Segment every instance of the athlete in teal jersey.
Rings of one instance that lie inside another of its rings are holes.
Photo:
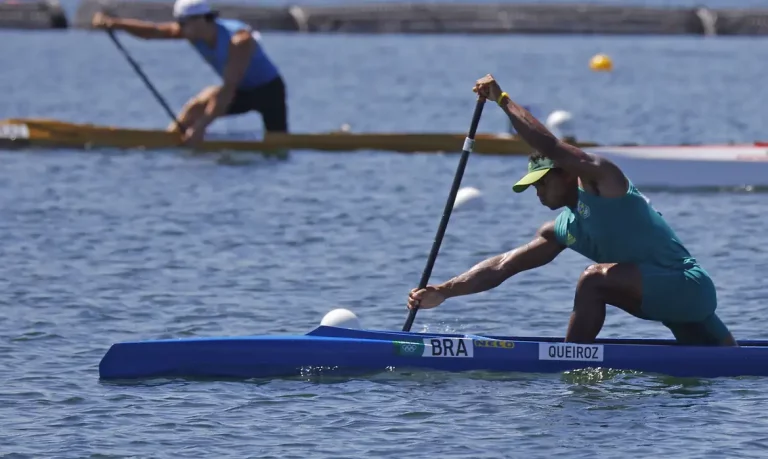
[[[255,111],[261,114],[265,130],[269,132],[288,132],[285,84],[277,68],[269,58],[260,42],[260,34],[241,21],[220,18],[205,0],[176,0],[173,10],[175,21],[157,24],[151,22],[110,17],[102,13],[95,14],[92,23],[95,28],[119,29],[145,39],[186,39],[200,55],[222,79],[222,84],[207,87],[186,103],[177,119],[184,128],[182,138],[189,145],[193,146],[203,140],[207,127],[218,117]],[[174,121],[167,129],[173,131],[178,129]]]
[[[447,298],[485,291],[496,287],[515,274],[547,264],[568,247],[595,262],[582,273],[577,285],[573,309],[565,338],[566,342],[589,343],[595,340],[605,322],[606,304],[615,306],[639,318],[661,322],[670,329],[680,344],[737,346],[736,341],[716,314],[717,299],[715,286],[708,273],[689,252],[661,215],[615,164],[604,158],[589,154],[556,138],[525,109],[511,100],[490,74],[476,82],[475,90],[480,96],[497,102],[508,116],[519,135],[538,152],[530,157],[527,174],[513,186],[514,191],[521,192],[533,185],[542,204],[552,209],[564,208],[556,219],[541,226],[533,240],[526,245],[483,261],[468,271],[442,284],[411,290],[407,307],[427,309],[438,306]]]

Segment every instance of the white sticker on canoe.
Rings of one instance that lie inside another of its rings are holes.
[[[575,361],[590,361],[603,362],[603,345],[590,345],[570,343],[539,343],[539,360],[552,360]]]
[[[395,353],[402,356],[408,356],[458,358],[472,358],[474,355],[473,339],[453,338],[426,338],[421,342],[394,342],[395,348]]]
[[[26,124],[2,124],[0,127],[0,139],[28,139],[30,135],[29,130]]]
[[[424,357],[447,357],[472,358],[474,354],[474,347],[472,339],[454,338],[424,338]]]

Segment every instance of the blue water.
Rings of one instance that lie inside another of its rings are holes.
[[[3,262],[0,266],[0,457],[230,457],[279,458],[568,457],[765,457],[767,421],[763,379],[687,380],[607,371],[572,375],[512,376],[496,379],[429,373],[328,381],[206,382],[177,381],[119,385],[98,382],[97,363],[112,342],[128,339],[307,332],[334,306],[350,307],[371,328],[400,329],[406,317],[405,298],[421,276],[459,156],[293,152],[286,160],[257,159],[234,166],[214,156],[193,157],[182,152],[39,151],[0,153],[0,228]],[[575,114],[578,137],[605,142],[705,142],[766,140],[766,40],[742,38],[499,37],[298,35],[266,33],[264,45],[283,71],[289,88],[291,130],[321,132],[349,122],[355,131],[466,132],[474,103],[471,84],[487,72],[495,73],[509,93],[545,113],[564,108]],[[0,50],[2,99],[0,118],[33,116],[125,126],[164,127],[169,120],[104,34],[84,31],[48,32],[1,31]],[[762,193],[654,191],[648,193],[719,287],[720,315],[738,338],[765,338],[767,236],[761,231],[768,195]],[[436,310],[419,312],[413,329],[476,333],[561,335],[565,329],[576,281],[588,261],[567,251],[548,267],[522,274],[488,293],[453,299]],[[513,195],[511,185],[525,167],[522,158],[471,157],[463,183],[483,191],[485,208],[457,210],[452,219],[431,279],[443,281],[486,257],[523,244],[553,212],[543,209],[532,194]],[[187,45],[142,41],[120,37],[175,109],[216,78]],[[670,337],[665,328],[610,309],[602,336]],[[241,131],[261,126],[257,116],[215,122],[213,132]],[[612,56],[616,70],[608,75],[588,72],[587,60],[598,51]],[[481,131],[505,131],[504,116],[489,104],[481,122]]]

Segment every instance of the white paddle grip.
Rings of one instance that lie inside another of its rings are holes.
[[[463,150],[466,151],[472,152],[473,151],[474,143],[475,143],[474,139],[470,139],[469,137],[466,137],[463,146]]]

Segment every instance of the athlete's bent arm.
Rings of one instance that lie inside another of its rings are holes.
[[[565,248],[555,237],[553,221],[544,224],[538,231],[533,240],[528,243],[509,252],[492,257],[476,265],[466,272],[436,287],[439,292],[446,298],[477,293],[495,288],[511,277],[521,272],[542,266],[554,260]]]
[[[211,98],[206,106],[204,114],[200,118],[197,123],[199,128],[205,128],[218,117],[224,114],[234,98],[235,93],[246,72],[252,55],[257,49],[258,45],[253,38],[249,30],[241,30],[233,35],[229,48],[229,57],[222,76],[223,82],[216,96]]]
[[[476,82],[474,90],[479,94],[499,104],[520,136],[532,147],[540,153],[554,161],[557,166],[581,178],[590,191],[595,191],[607,197],[617,197],[623,195],[627,188],[627,181],[622,171],[610,161],[595,155],[588,154],[579,148],[557,138],[527,110],[512,100],[508,95],[504,95],[498,83],[492,75],[487,75]]]
[[[623,195],[626,191],[627,183],[624,174],[615,164],[601,157],[587,153],[575,146],[563,141],[555,136],[527,110],[506,96],[501,101],[501,107],[521,137],[532,147],[543,155],[554,161],[557,166],[590,182],[589,186],[598,189],[600,193],[609,197],[617,197]]]

